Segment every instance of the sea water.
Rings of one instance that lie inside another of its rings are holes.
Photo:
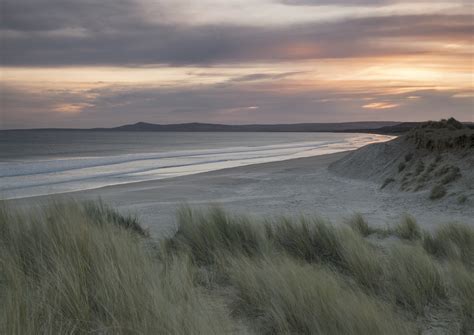
[[[10,199],[98,188],[106,186],[175,177],[246,165],[300,158],[352,150],[371,143],[387,141],[391,136],[368,134],[342,133],[278,133],[156,132],[70,131],[43,131],[25,130],[23,131],[0,131],[0,199]]]

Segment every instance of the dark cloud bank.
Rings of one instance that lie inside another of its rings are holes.
[[[114,65],[138,66],[150,64],[193,65],[209,65],[220,63],[275,61],[303,59],[336,58],[418,53],[429,52],[423,47],[381,46],[373,41],[390,38],[416,38],[433,39],[446,38],[472,41],[473,22],[471,14],[459,15],[425,15],[354,18],[336,22],[265,27],[252,27],[233,24],[190,27],[185,25],[160,23],[160,13],[156,19],[157,23],[151,23],[144,18],[145,8],[133,0],[85,0],[79,1],[61,0],[5,0],[3,5],[1,25],[3,49],[1,62],[6,66]],[[293,45],[304,45],[309,47],[307,52],[299,53],[290,52]],[[379,3],[384,1],[337,1],[342,4]],[[321,3],[325,1],[294,0],[289,2],[296,4],[307,3]]]

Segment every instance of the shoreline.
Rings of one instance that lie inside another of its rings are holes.
[[[356,212],[365,216],[371,225],[384,227],[389,224],[396,224],[405,213],[413,215],[424,229],[431,230],[444,223],[455,221],[473,224],[474,211],[466,206],[452,206],[428,200],[425,194],[405,192],[388,192],[380,189],[380,185],[364,180],[353,179],[337,176],[328,170],[329,164],[347,155],[351,151],[236,167],[165,179],[107,186],[96,189],[17,199],[3,200],[18,207],[29,207],[51,201],[68,199],[85,200],[95,200],[100,199],[116,208],[121,212],[136,214],[144,225],[156,237],[171,235],[176,227],[176,210],[183,204],[188,204],[193,207],[202,208],[216,203],[231,213],[248,215],[255,218],[289,216],[293,217],[315,215],[337,224],[341,223]]]
[[[50,152],[44,150],[37,154],[43,154],[43,159],[28,159],[27,153],[20,150],[24,155],[24,160],[5,160],[0,165],[0,181],[2,185],[0,192],[2,200],[25,198],[94,189],[108,186],[166,179],[235,167],[308,157],[353,150],[365,145],[390,140],[390,136],[370,135],[355,135],[339,137],[335,134],[314,136],[307,135],[281,139],[273,137],[261,136],[247,140],[238,136],[239,143],[234,143],[232,139],[218,137],[189,138],[178,139],[178,144],[173,137],[147,137],[138,140],[142,145],[137,146],[137,140],[127,139],[133,143],[122,153],[115,151],[117,146],[109,144],[121,139],[104,137],[105,144],[95,150],[89,149],[85,150],[79,138],[75,138],[72,144],[65,147],[58,147]],[[77,155],[69,158],[55,155],[65,150]],[[44,147],[48,148],[49,138],[44,138]],[[211,144],[216,140],[225,141],[217,145]],[[193,140],[198,141],[196,146],[188,144]],[[6,150],[6,157],[10,151]],[[11,153],[12,158],[16,155]]]
[[[307,157],[302,157],[277,161],[252,164],[233,167],[227,167],[216,170],[206,171],[185,175],[175,176],[167,178],[146,180],[109,185],[88,189],[70,191],[47,194],[28,196],[15,198],[1,199],[0,200],[1,201],[9,202],[43,200],[43,199],[60,198],[82,194],[82,193],[101,192],[101,190],[113,189],[115,188],[119,189],[124,188],[128,189],[134,186],[139,186],[164,181],[168,181],[190,177],[217,173],[237,169],[242,169],[248,167],[258,167],[264,168],[265,166],[283,162],[289,162],[319,157],[338,155],[337,160],[354,150],[348,150],[341,152],[318,155]]]

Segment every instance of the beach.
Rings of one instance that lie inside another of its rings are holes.
[[[409,335],[474,334],[474,180],[473,1],[277,0],[186,1],[138,0],[103,1],[2,0],[2,35],[0,124],[0,334],[201,335]]]
[[[249,215],[258,218],[286,216],[315,215],[338,224],[355,213],[361,213],[371,225],[383,227],[398,223],[403,215],[411,214],[425,230],[432,230],[442,223],[457,222],[473,224],[474,211],[471,206],[451,204],[430,201],[427,196],[419,193],[380,190],[380,184],[368,181],[338,176],[327,169],[329,165],[345,156],[348,152],[339,153],[231,168],[179,177],[104,187],[90,190],[12,200],[7,201],[16,206],[27,207],[57,199],[65,199],[94,200],[99,198],[117,208],[120,212],[135,214],[139,217],[141,223],[156,237],[168,236],[174,233],[176,228],[176,211],[182,204],[188,204],[193,207],[206,207],[210,205],[218,205],[232,213]]]

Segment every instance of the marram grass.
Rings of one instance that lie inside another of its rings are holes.
[[[0,333],[6,334],[220,334],[226,330],[226,318],[219,318],[219,312],[193,283],[194,269],[185,256],[170,258],[168,266],[158,263],[149,249],[145,247],[143,239],[132,230],[117,224],[99,208],[94,212],[105,217],[90,218],[90,205],[70,204],[52,205],[34,213],[17,214],[6,208],[0,212],[0,293],[2,302],[0,306]]]
[[[217,207],[202,212],[183,207],[178,214],[178,225],[176,235],[160,241],[152,240],[134,216],[124,216],[102,203],[78,203],[70,202],[19,213],[4,205],[0,211],[0,333],[11,334],[352,334],[415,334],[438,327],[441,333],[470,333],[474,327],[473,291],[473,228],[460,224],[445,225],[431,234],[422,231],[413,218],[405,217],[398,226],[383,231],[369,226],[362,216],[356,215],[345,225],[336,226],[318,218],[282,219],[260,222],[244,216],[232,216]],[[443,324],[430,324],[428,320],[437,320],[433,312],[447,307],[455,316]],[[385,244],[386,236],[394,236]]]

